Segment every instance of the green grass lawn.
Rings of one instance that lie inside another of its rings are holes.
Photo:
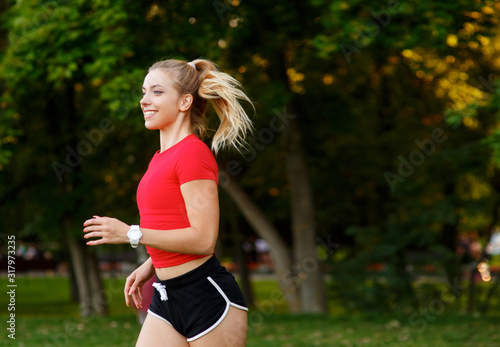
[[[250,311],[249,316],[249,330],[247,346],[391,346],[436,346],[500,346],[500,315],[496,312],[492,312],[486,317],[424,311],[394,316],[370,314],[294,315],[286,314],[285,306],[280,297],[276,295],[277,285],[272,281],[259,281],[254,284],[255,293],[261,306]],[[140,327],[132,310],[125,306],[122,291],[124,279],[106,280],[110,312],[109,316],[84,319],[78,317],[78,305],[69,302],[70,292],[68,280],[63,278],[17,278],[16,307],[16,340],[12,340],[7,337],[7,293],[0,295],[0,319],[3,323],[0,338],[0,346],[123,346],[134,346]],[[2,287],[6,288],[6,280],[2,279]]]

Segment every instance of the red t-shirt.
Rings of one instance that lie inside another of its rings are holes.
[[[156,152],[150,162],[148,169],[140,181],[137,192],[137,200],[140,216],[140,227],[148,229],[154,229],[160,232],[167,232],[172,229],[181,229],[190,227],[185,204],[180,188],[182,184],[193,180],[208,179],[218,182],[218,172],[216,160],[207,145],[192,133],[170,148],[162,152]],[[174,253],[161,250],[150,247],[146,247],[155,268],[161,268],[179,265],[206,255],[200,255]]]

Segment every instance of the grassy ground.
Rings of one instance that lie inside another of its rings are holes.
[[[358,315],[339,314],[331,315],[286,315],[284,303],[277,294],[276,284],[271,281],[260,281],[254,285],[260,306],[249,313],[249,332],[247,346],[263,347],[268,346],[423,346],[427,347],[454,346],[500,346],[500,314],[493,312],[487,317],[441,313],[438,308],[397,316],[368,314]],[[96,317],[81,320],[78,316],[78,306],[69,302],[69,282],[62,278],[18,278],[16,297],[16,340],[8,339],[7,322],[7,303],[9,298],[6,292],[0,296],[0,322],[4,322],[0,331],[0,346],[134,346],[140,326],[137,322],[133,311],[124,305],[122,290],[124,280],[107,280],[106,285],[110,307],[110,315],[104,318]],[[6,288],[5,278],[2,287]]]

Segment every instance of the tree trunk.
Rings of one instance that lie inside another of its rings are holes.
[[[86,246],[80,240],[76,240],[71,234],[71,221],[68,220],[64,221],[66,241],[70,252],[72,268],[76,282],[78,295],[78,299],[80,303],[80,312],[82,317],[88,317],[94,314],[102,316],[107,314],[107,302],[105,297],[105,293],[98,268],[98,264],[92,251],[85,248]]]
[[[85,270],[85,259],[82,248],[74,239],[68,232],[67,235],[67,243],[69,247],[71,257],[73,266],[73,269],[78,287],[78,293],[80,304],[80,312],[82,317],[89,317],[93,312],[91,301],[91,295],[87,278]]]
[[[79,296],[78,286],[74,270],[74,268],[71,257],[70,256],[69,266],[68,273],[69,271],[70,283],[70,293],[71,301],[75,303],[79,303],[79,299],[78,294]]]
[[[275,266],[275,272],[278,277],[278,281],[289,309],[290,313],[300,313],[300,299],[294,277],[292,273],[292,264],[289,249],[270,220],[264,214],[250,198],[237,184],[234,180],[229,180],[222,185],[226,191],[240,210],[248,222],[253,228],[257,234],[269,243],[271,247],[271,253]]]
[[[460,260],[456,251],[457,247],[458,227],[458,218],[452,223],[444,223],[441,234],[441,243],[448,249],[449,253],[446,257],[444,264],[444,267],[449,283],[454,283],[462,278],[462,273],[460,266]],[[456,195],[455,182],[449,181],[443,188],[443,192],[445,196],[452,197]],[[460,208],[454,202],[454,210]]]
[[[300,285],[301,311],[309,313],[327,313],[326,296],[324,286],[323,271],[315,255],[316,249],[316,237],[313,195],[305,160],[303,149],[301,143],[301,135],[296,118],[291,120],[287,132],[288,145],[287,158],[287,171],[291,194],[291,208],[292,232],[296,265],[298,273],[298,277],[301,281]]]
[[[470,270],[469,279],[468,295],[467,302],[466,312],[469,313],[473,313],[476,308],[476,279],[475,281],[476,276],[479,272],[478,273],[477,266],[478,262],[474,262],[475,266]]]
[[[91,296],[92,300],[91,304],[94,311],[97,316],[105,316],[108,312],[108,306],[107,302],[108,298],[106,296],[102,280],[100,274],[98,266],[98,262],[95,255],[93,251],[88,249],[84,249],[84,253],[85,257],[86,265],[88,272],[87,272]]]
[[[235,248],[235,254],[238,266],[240,281],[241,288],[246,302],[249,307],[255,307],[253,289],[251,284],[250,277],[246,261],[246,254],[242,247],[243,239],[238,227],[238,221],[235,215],[231,213],[230,220],[230,225],[232,237],[233,244]]]

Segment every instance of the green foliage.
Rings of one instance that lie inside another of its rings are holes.
[[[482,4],[465,0],[459,1],[391,1],[375,3],[363,0],[352,2],[334,2],[317,0],[312,3],[327,12],[320,17],[320,21],[325,30],[314,38],[313,42],[319,50],[320,57],[328,57],[335,53],[342,53],[349,63],[353,54],[364,52],[368,55],[377,53],[383,56],[390,52],[411,48],[424,46],[432,49],[447,50],[445,43],[446,36],[451,33],[455,33],[463,25],[465,17],[453,15],[467,11],[481,11]]]
[[[23,1],[12,5],[2,16],[3,29],[8,32],[8,42],[0,60],[0,74],[5,91],[2,96],[1,104],[3,112],[0,126],[1,144],[0,166],[2,213],[16,215],[22,218],[3,220],[4,229],[14,231],[20,236],[36,239],[60,239],[63,231],[80,236],[81,222],[93,214],[112,215],[131,223],[138,219],[134,198],[137,183],[156,147],[156,138],[146,137],[138,102],[141,97],[140,87],[148,66],[165,55],[169,48],[161,43],[172,33],[159,28],[166,22],[173,26],[185,20],[184,27],[189,24],[186,18],[178,18],[173,10],[152,12],[156,5],[146,2],[139,3],[130,1],[68,2]],[[188,45],[197,40],[190,50],[199,54],[199,46],[207,43],[196,35],[174,43]],[[217,53],[213,50],[208,58]],[[208,32],[210,24],[205,23]]]
[[[304,98],[304,113],[332,116],[311,119],[312,134],[325,136],[323,145],[310,145],[316,158],[328,158],[336,164],[316,164],[322,167],[316,174],[319,206],[324,206],[320,219],[325,234],[346,246],[348,257],[333,262],[333,293],[350,309],[392,310],[418,306],[419,299],[414,284],[414,270],[431,263],[436,273],[456,277],[455,243],[459,232],[473,230],[487,238],[490,226],[497,223],[496,184],[491,181],[496,176],[490,165],[492,152],[484,145],[496,146],[495,129],[497,122],[492,114],[499,108],[484,105],[496,102],[486,96],[459,109],[454,103],[453,93],[440,93],[440,84],[447,79],[447,72],[435,72],[431,58],[443,62],[447,59],[458,66],[467,60],[472,63],[466,74],[470,77],[458,91],[461,95],[478,91],[475,77],[498,69],[478,63],[489,59],[485,51],[472,49],[473,44],[466,45],[482,35],[494,38],[499,34],[491,29],[492,17],[492,3],[483,4],[468,2],[391,2],[383,3],[314,1],[324,12],[319,19],[323,29],[311,40],[325,64],[322,76],[317,76],[316,82],[325,84],[323,92],[308,93]],[[473,37],[462,28],[475,28]],[[313,82],[308,82],[306,90],[314,90]],[[305,66],[305,75],[311,74]]]
[[[316,222],[319,235],[342,245],[342,258],[332,255],[333,292],[348,308],[389,309],[415,307],[422,299],[416,287],[414,270],[431,264],[439,275],[458,276],[454,246],[458,233],[474,231],[484,244],[493,225],[498,224],[500,137],[498,130],[499,89],[493,78],[498,71],[498,12],[493,2],[457,1],[312,1],[247,2],[217,7],[211,1],[167,2],[145,1],[51,1],[13,1],[2,15],[0,78],[0,195],[2,215],[1,228],[32,239],[61,240],[63,229],[80,238],[81,222],[93,214],[110,215],[131,223],[139,218],[133,197],[139,180],[157,146],[157,135],[144,130],[139,104],[141,83],[148,67],[156,60],[172,57],[190,60],[200,57],[211,59],[242,82],[257,108],[251,151],[243,156],[224,152],[224,159],[235,159],[243,169],[234,178],[247,190],[279,228],[285,240],[290,238],[289,186],[286,180],[284,130],[273,130],[271,140],[263,136],[275,123],[284,112],[296,115],[301,131],[308,167],[315,194]],[[381,264],[382,272],[370,270]]]

